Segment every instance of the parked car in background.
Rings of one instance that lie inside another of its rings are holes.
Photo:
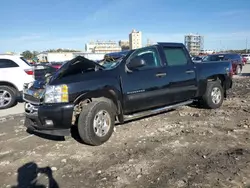
[[[34,81],[34,72],[31,65],[21,56],[15,55],[0,55],[0,109],[5,109],[13,106],[17,102],[18,98],[23,96],[22,95],[23,86],[25,83],[29,83],[33,81]]]
[[[63,62],[50,62],[49,64],[53,67],[57,69],[61,68],[61,66],[65,63],[67,62],[65,61]]]
[[[246,59],[247,63],[250,63],[250,54],[242,54],[242,57]]]
[[[193,58],[192,56],[192,61],[197,63],[201,63],[203,58],[204,57],[198,56],[194,56]]]
[[[49,64],[41,63],[42,64],[38,64],[32,65],[32,67],[34,71],[34,79],[37,80],[44,80],[46,76],[47,75],[49,74],[50,75],[54,74],[58,69],[54,67]]]
[[[126,55],[112,62],[100,64],[80,56],[73,59],[65,64],[49,79],[45,82],[36,82],[24,88],[25,112],[26,116],[25,125],[31,131],[50,135],[65,136],[70,135],[70,130],[72,125],[77,126],[80,137],[85,143],[92,145],[99,145],[109,140],[114,130],[115,120],[118,120],[121,124],[125,121],[158,113],[181,106],[190,104],[197,100],[209,109],[215,109],[220,107],[227,92],[232,86],[232,67],[231,63],[227,61],[219,63],[215,62],[205,63],[194,63],[191,59],[185,45],[180,43],[158,43],[158,44],[129,51]]]
[[[243,65],[247,64],[247,58],[246,58],[242,56],[242,59]]]
[[[239,54],[235,53],[221,53],[219,54],[215,54],[207,55],[203,60],[203,62],[221,61],[230,61],[232,63],[233,73],[233,74],[237,75],[241,74],[244,64],[242,60],[242,58]]]

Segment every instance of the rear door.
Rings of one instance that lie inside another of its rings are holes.
[[[194,98],[196,95],[198,87],[197,86],[196,71],[197,73],[195,63],[192,62],[190,58],[188,53],[185,48],[181,46],[177,47],[166,47],[162,47],[165,57],[165,61],[167,68],[167,79],[169,83],[168,87],[169,91],[172,95],[172,99],[171,103],[176,103],[184,101],[190,99]]]
[[[21,79],[20,72],[20,68],[18,64],[13,61],[9,59],[0,58],[0,81],[3,81],[8,82],[13,84],[17,87],[19,87],[20,79]]]

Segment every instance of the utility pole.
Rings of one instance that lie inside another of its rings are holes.
[[[246,53],[248,53],[248,39],[246,37]]]
[[[220,51],[222,51],[222,44],[220,39]]]

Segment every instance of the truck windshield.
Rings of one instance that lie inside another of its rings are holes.
[[[122,58],[120,58],[120,59],[112,61],[105,61],[105,60],[101,62],[100,61],[100,66],[101,64],[104,68],[105,66],[105,69],[112,69],[116,67],[122,60]]]

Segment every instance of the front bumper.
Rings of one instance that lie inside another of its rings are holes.
[[[70,135],[70,130],[72,123],[72,118],[74,105],[72,104],[58,104],[38,105],[34,105],[30,103],[25,103],[25,112],[26,116],[25,121],[25,125],[27,129],[32,131],[35,132],[51,135],[58,136],[66,136]]]

